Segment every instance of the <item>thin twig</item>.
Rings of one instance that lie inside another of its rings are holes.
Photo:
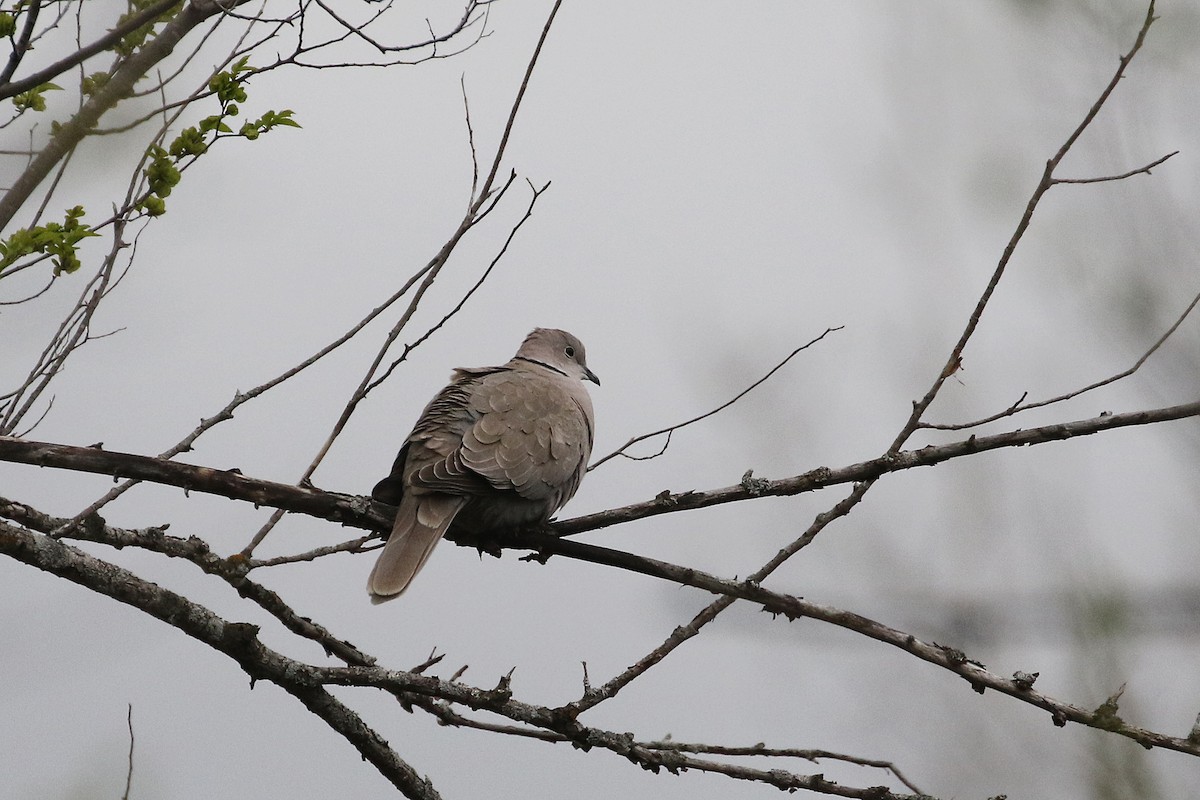
[[[423,271],[424,277],[410,301],[408,306],[385,339],[358,385],[347,402],[329,434],[299,480],[302,485],[311,478],[343,430],[365,395],[389,350],[406,326],[459,242],[479,221],[479,215],[490,194],[507,149],[508,142],[525,94],[562,1],[556,1],[549,14],[538,41],[529,60],[521,83],[510,109],[503,133],[492,160],[491,167],[467,213],[457,229]],[[241,553],[248,559],[281,518],[282,514],[274,513],[255,534]]]
[[[1179,153],[1179,151],[1173,151],[1142,167],[1115,175],[1090,178],[1051,178],[1052,184],[1090,184],[1123,180],[1139,174],[1150,175],[1152,169],[1160,165]]]
[[[467,134],[469,151],[471,156],[472,168],[472,174],[471,187],[469,196],[473,202],[478,189],[479,171],[478,154],[475,142],[468,95],[465,85],[465,75],[461,75],[460,81],[464,110],[464,117]]]
[[[588,471],[593,470],[610,459],[620,456],[634,460],[647,460],[662,454],[669,444],[671,435],[676,431],[710,417],[731,406],[769,379],[797,355],[823,339],[830,333],[842,330],[844,325],[827,329],[818,336],[801,346],[796,348],[763,376],[728,401],[709,411],[684,422],[633,437],[615,451],[599,459],[588,467]],[[651,456],[636,457],[627,455],[624,451],[631,446],[644,440],[667,433],[667,440],[660,451]]]
[[[1004,410],[985,418],[966,423],[952,424],[920,423],[919,428],[942,430],[961,430],[975,427],[1028,410],[1066,401],[1098,388],[1114,383],[1132,375],[1169,339],[1200,302],[1200,292],[1191,301],[1183,312],[1160,338],[1129,368],[1121,372],[1068,393],[1044,400],[1027,404],[1023,402],[1028,393],[1024,393],[1018,401]]]
[[[128,764],[125,789],[121,800],[129,800],[130,796],[134,766],[134,756],[135,736],[132,721],[132,704],[129,702],[127,710],[127,724],[129,736]]]
[[[919,795],[925,794],[904,776],[894,763],[886,760],[867,758],[820,749],[776,748],[769,748],[762,744],[747,746],[729,746],[679,742],[669,739],[643,743],[646,748],[719,755],[736,756],[784,757],[798,758],[818,763],[821,759],[841,761],[857,765],[878,768],[890,772],[911,791]]]
[[[410,353],[422,344],[441,328],[464,307],[467,301],[478,291],[508,250],[520,228],[532,217],[534,206],[539,198],[550,186],[549,181],[539,189],[527,181],[532,191],[532,195],[524,215],[511,229],[504,243],[479,278],[458,301],[449,312],[411,344],[406,344],[401,355],[390,364],[380,377],[368,384],[362,393],[364,397],[381,384],[405,361]]]
[[[365,536],[337,544],[316,548],[292,555],[263,559],[249,559],[246,563],[247,570],[251,570],[261,567],[271,567],[294,563],[309,562],[322,557],[341,552],[357,553],[372,549],[367,546],[375,536]]]

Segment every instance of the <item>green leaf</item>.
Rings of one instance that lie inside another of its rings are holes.
[[[38,253],[51,255],[54,275],[76,272],[82,265],[77,253],[78,243],[84,239],[98,235],[82,222],[85,212],[83,206],[76,206],[66,211],[62,223],[53,222],[30,229],[20,229],[0,243],[0,267],[6,267],[26,256]]]
[[[153,195],[149,195],[138,204],[150,217],[157,217],[163,215],[166,210],[165,202],[162,198]]]
[[[103,71],[99,71],[84,77],[81,83],[81,91],[87,95],[91,95],[106,85],[110,77],[109,73]]]

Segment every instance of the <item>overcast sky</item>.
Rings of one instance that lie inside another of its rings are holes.
[[[648,499],[661,492],[734,485],[747,469],[771,479],[881,455],[943,365],[1048,159],[1086,112],[1131,43],[1145,9],[1099,0],[1089,3],[566,3],[530,86],[504,165],[520,178],[496,213],[465,240],[400,341],[409,343],[443,316],[486,267],[527,205],[526,181],[552,184],[482,290],[363,405],[313,479],[321,488],[364,495],[384,475],[418,413],[454,367],[503,363],[532,326],[564,327],[583,339],[596,374],[597,454],[720,405],[825,328],[843,326],[733,408],[677,435],[661,459],[609,462],[588,476],[563,518]],[[295,364],[350,327],[434,255],[466,210],[472,177],[460,84],[465,84],[478,148],[491,152],[549,5],[505,1],[491,7],[487,38],[459,57],[393,70],[277,71],[251,81],[245,114],[290,107],[303,127],[219,147],[185,175],[96,324],[121,333],[88,345],[62,377],[38,439],[153,455],[167,448],[234,396]],[[1136,725],[1185,736],[1200,710],[1200,636],[1185,603],[1197,592],[1200,425],[1191,420],[976,457],[890,477],[767,584],[961,648],[999,674],[1040,671],[1039,689],[1090,709],[1125,683],[1121,716]],[[391,787],[346,743],[271,684],[254,688],[230,661],[141,613],[9,560],[0,564],[0,795],[17,798],[119,797],[125,781],[128,703],[138,738],[133,798],[392,797]],[[1104,797],[1091,783],[1108,781],[1122,797],[1183,797],[1196,786],[1197,762],[1079,727],[1055,728],[1046,714],[855,635],[810,621],[787,624],[738,605],[585,722],[644,738],[830,749],[894,762],[925,791],[940,797]],[[1117,174],[1181,150],[1167,165],[1120,183],[1058,187],[1045,199],[964,360],[928,417],[959,422],[1074,389],[1130,367],[1200,290],[1197,231],[1200,82],[1196,4],[1165,1],[1143,53],[1061,171],[1067,178]],[[256,574],[295,607],[397,669],[444,651],[443,677],[469,663],[464,680],[488,688],[513,667],[516,697],[557,706],[580,694],[580,660],[599,683],[642,656],[709,602],[704,593],[561,558],[541,566],[443,544],[402,600],[372,608],[363,587],[374,556],[342,555]],[[775,790],[709,775],[652,776],[615,756],[443,728],[368,691],[338,692],[447,798],[774,797]],[[294,482],[320,446],[395,316],[204,436],[184,461]],[[750,574],[846,493],[836,490],[658,517],[588,535],[587,540],[730,576]],[[1200,318],[1193,319],[1131,379],[1069,403],[991,425],[988,432],[1196,400]],[[143,485],[104,511],[110,523],[131,528],[171,522],[171,534],[203,536],[221,554],[239,551],[270,513],[218,498]],[[87,547],[234,620],[261,622],[265,642],[319,661],[190,565]],[[110,488],[103,478],[0,464],[0,494],[69,516]],[[99,216],[120,193],[144,138],[87,143],[74,158],[69,185]],[[5,389],[82,283],[75,275],[42,304],[3,311]],[[265,557],[338,541],[350,533],[324,521],[289,515],[258,550]],[[888,782],[878,771],[797,762],[774,765],[862,786]],[[1108,632],[1095,628],[1098,602],[1111,603]],[[942,433],[913,439],[912,447],[961,437]]]

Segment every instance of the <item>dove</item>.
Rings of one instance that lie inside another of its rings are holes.
[[[392,531],[368,578],[368,590],[375,604],[398,597],[408,587],[444,534],[451,528],[476,534],[543,524],[574,495],[584,477],[593,442],[594,418],[592,403],[583,381],[601,382],[587,366],[584,346],[574,335],[558,329],[536,328],[526,337],[514,357],[502,366],[454,369],[450,382],[426,407],[398,453],[389,476],[373,487],[372,498],[398,507]]]

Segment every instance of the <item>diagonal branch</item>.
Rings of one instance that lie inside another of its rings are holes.
[[[393,751],[381,737],[368,727],[356,713],[336,699],[325,688],[298,675],[296,662],[265,646],[258,638],[258,626],[227,621],[206,608],[180,595],[145,581],[127,570],[96,558],[56,540],[0,522],[0,553],[81,585],[138,609],[170,625],[231,658],[254,680],[267,680],[279,686],[297,699],[351,744],[387,779],[408,797],[435,800],[440,796],[427,781]]]
[[[735,779],[765,783],[785,790],[805,789],[835,796],[879,800],[916,800],[915,795],[900,795],[881,787],[858,788],[829,782],[821,775],[802,775],[781,770],[762,770],[723,763],[645,745],[628,734],[587,727],[549,708],[514,700],[506,677],[493,691],[411,672],[393,671],[371,666],[329,667],[312,666],[287,657],[263,644],[254,625],[227,621],[201,605],[56,540],[0,522],[0,553],[118,600],[174,626],[191,637],[231,658],[254,680],[266,680],[283,688],[360,751],[363,757],[410,799],[435,800],[440,794],[353,711],[330,694],[328,686],[376,687],[396,695],[398,700],[426,705],[421,698],[437,698],[478,710],[491,712],[553,733],[585,750],[594,747],[605,748],[648,770],[678,773],[688,769],[722,774]]]
[[[830,333],[842,330],[843,326],[827,328],[823,333],[795,349],[762,377],[753,383],[734,397],[712,410],[683,422],[633,437],[615,451],[597,460],[586,469],[590,472],[614,457],[621,456],[635,460],[647,460],[663,453],[669,445],[671,437],[675,431],[706,419],[733,405],[760,385],[769,379],[800,353],[823,339]],[[642,457],[628,456],[625,452],[630,446],[662,434],[667,434],[667,438],[661,450],[654,455]]]
[[[30,47],[41,6],[41,0],[34,0],[24,12],[25,16],[24,25],[19,37],[13,44],[9,59],[0,75],[0,85],[7,83],[20,64]],[[13,95],[9,94],[0,97],[10,97]],[[38,81],[34,86],[41,85]]]
[[[1083,387],[1058,396],[1036,402],[1024,403],[1025,395],[1007,409],[984,418],[966,423],[950,424],[920,423],[919,428],[956,431],[975,427],[1028,410],[1066,401],[1098,388],[1117,382],[1137,372],[1147,361],[1175,332],[1200,302],[1199,292],[1175,321],[1146,352],[1142,354],[1132,366],[1123,371]]]
[[[278,594],[246,578],[250,566],[235,559],[225,559],[213,552],[207,542],[197,537],[181,538],[168,535],[165,526],[136,530],[118,528],[105,524],[99,517],[91,517],[88,524],[72,528],[71,538],[100,543],[116,548],[134,547],[190,562],[207,574],[216,576],[225,581],[243,597],[255,603],[273,616],[291,633],[319,644],[327,653],[353,665],[369,665],[375,663],[375,658],[333,635],[328,629],[309,618],[301,616],[284,603]],[[28,506],[0,497],[0,518],[9,519],[28,529],[56,538],[68,521],[41,512]]]
[[[1120,58],[1118,68],[1080,123],[1054,155],[1047,161],[1041,177],[984,291],[977,302],[959,339],[952,349],[945,365],[925,395],[915,403],[908,421],[897,436],[889,450],[898,450],[918,427],[925,412],[935,399],[946,380],[960,369],[965,347],[973,335],[992,296],[1006,270],[1017,247],[1031,224],[1033,216],[1043,196],[1055,184],[1054,171],[1095,118],[1122,78],[1126,69],[1143,45],[1148,31],[1154,20],[1155,1],[1150,0],[1146,16],[1131,49]]]
[[[9,82],[16,65],[10,63],[11,69],[6,69],[4,74],[0,74],[0,99],[6,99],[41,85],[92,57],[112,47],[128,34],[158,18],[180,4],[181,0],[161,0],[159,2],[133,14],[92,43],[81,47],[70,55],[39,71],[16,81]]]
[[[382,365],[387,353],[403,331],[459,242],[486,215],[485,206],[491,197],[496,178],[507,149],[507,145],[526,91],[562,1],[556,0],[528,62],[521,85],[510,108],[509,115],[489,171],[460,224],[438,253],[419,274],[424,276],[407,307],[386,337],[365,373],[341,412],[331,431],[297,483],[303,484],[309,481],[365,397]],[[255,549],[282,518],[282,513],[274,513],[256,533],[242,551],[243,557],[250,558]],[[498,193],[502,196],[515,179],[515,171]]]
[[[1116,73],[1077,127],[1046,165],[1041,178],[985,289],[976,304],[958,341],[952,349],[945,365],[924,396],[913,404],[911,414],[881,459],[885,461],[899,454],[903,446],[917,429],[924,414],[937,396],[946,380],[960,368],[964,349],[974,333],[984,312],[1018,245],[1029,226],[1033,215],[1042,197],[1053,185],[1053,171],[1098,113],[1121,78],[1125,69],[1141,47],[1154,17],[1154,1],[1150,0],[1146,18],[1130,51],[1122,57]],[[669,653],[732,604],[730,597],[721,597],[699,613],[688,626],[677,628],[662,644],[636,664],[606,684],[605,688],[612,692],[596,699],[585,696],[571,706],[574,711],[584,710],[611,696]],[[812,541],[834,519],[848,514],[862,499],[877,479],[878,475],[856,484],[852,492],[828,512],[818,515],[804,533],[755,574],[766,575]],[[747,488],[757,490],[762,482],[746,480]]]
[[[0,229],[7,228],[19,210],[60,160],[68,154],[94,127],[107,111],[132,92],[134,85],[156,65],[169,56],[179,42],[195,28],[210,18],[248,0],[229,0],[225,2],[190,0],[163,28],[157,35],[118,67],[106,84],[89,97],[72,119],[62,124],[54,135],[0,199]]]

